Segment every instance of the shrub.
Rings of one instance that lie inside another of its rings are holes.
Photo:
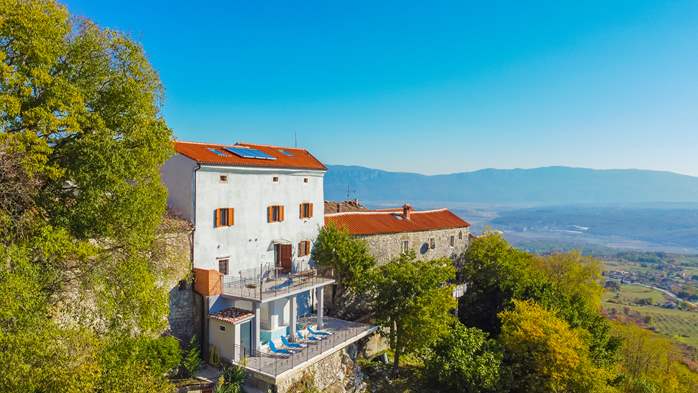
[[[236,365],[229,366],[226,366],[220,376],[216,388],[215,393],[242,393],[242,387],[246,378],[246,373],[243,367]]]
[[[189,348],[185,356],[183,357],[181,366],[184,372],[187,377],[193,377],[196,372],[200,369],[201,365],[201,356],[198,341],[194,335],[191,340],[189,344]]]
[[[502,356],[497,350],[495,341],[488,339],[486,333],[476,328],[468,328],[457,322],[450,333],[438,341],[426,355],[425,364],[426,377],[440,387],[439,391],[460,392],[469,393],[494,391],[499,379]]]

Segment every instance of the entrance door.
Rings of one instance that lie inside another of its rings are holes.
[[[289,244],[275,244],[276,258],[276,266],[281,267],[283,272],[287,273],[291,272],[292,266],[292,246]]]

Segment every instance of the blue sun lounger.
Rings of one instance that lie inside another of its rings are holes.
[[[269,340],[268,344],[269,346],[269,348],[272,353],[286,355],[290,355],[292,354],[291,351],[290,351],[286,349],[282,349],[276,348],[275,344],[274,344],[273,340]]]
[[[283,344],[287,347],[292,348],[296,348],[301,349],[306,347],[306,345],[304,344],[290,342],[286,336],[281,336],[281,340]]]
[[[324,337],[320,336],[316,336],[311,334],[308,332],[304,335],[302,330],[298,330],[297,333],[297,337],[308,342],[317,342],[321,341]]]
[[[314,335],[323,336],[328,336],[332,334],[331,332],[323,331],[315,331],[309,324],[307,327],[308,331]]]

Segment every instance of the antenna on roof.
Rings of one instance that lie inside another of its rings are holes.
[[[296,148],[298,147],[297,140],[297,134],[294,130],[294,147]]]

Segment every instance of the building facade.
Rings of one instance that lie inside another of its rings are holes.
[[[176,155],[164,164],[161,177],[169,190],[168,205],[170,211],[192,223],[194,227],[193,262],[195,268],[218,270],[223,275],[246,276],[263,266],[283,265],[289,271],[295,266],[308,265],[311,245],[323,223],[323,176],[327,168],[306,150],[246,144],[235,145],[232,150],[244,155],[257,155],[262,157],[244,157],[228,151],[226,146],[185,142],[175,142]]]
[[[432,259],[442,257],[456,258],[464,253],[468,247],[470,234],[469,230],[470,224],[447,209],[416,211],[409,205],[405,205],[401,208],[380,210],[371,210],[331,213],[325,215],[325,223],[344,228],[355,237],[365,240],[378,264],[385,263],[397,257],[402,253],[410,250],[414,251],[418,259]]]
[[[176,155],[166,162],[162,169],[162,178],[169,191],[168,206],[171,213],[189,221],[193,227],[192,257],[194,270],[195,289],[203,298],[203,315],[202,340],[205,353],[215,353],[222,361],[236,363],[246,368],[251,376],[248,381],[264,392],[270,386],[284,386],[304,370],[376,331],[374,326],[324,317],[324,288],[335,283],[332,278],[320,276],[312,266],[311,255],[313,244],[324,221],[323,180],[326,167],[306,150],[273,146],[245,144],[225,145],[188,142],[175,142]]]

